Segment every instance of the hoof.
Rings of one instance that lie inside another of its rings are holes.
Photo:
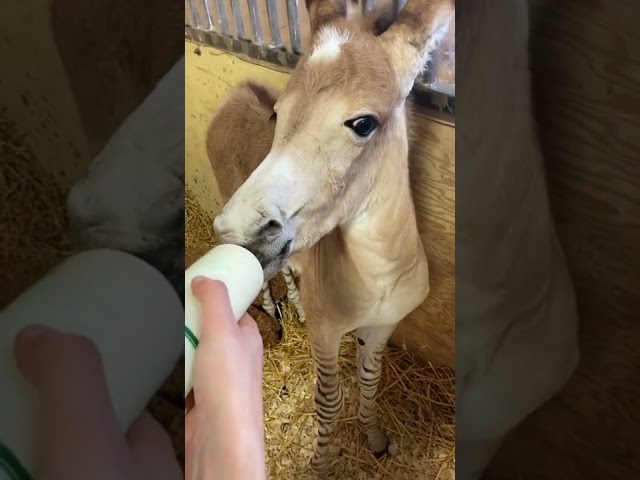
[[[312,467],[313,475],[313,479],[316,480],[328,480],[329,478],[328,469],[324,468],[319,468],[317,469]]]
[[[373,456],[377,459],[380,459],[389,453],[390,444],[388,441],[384,448],[380,451],[372,451]]]

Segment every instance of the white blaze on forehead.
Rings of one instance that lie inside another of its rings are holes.
[[[342,46],[352,38],[349,32],[340,31],[333,26],[328,25],[322,28],[318,34],[316,41],[315,40],[313,51],[310,57],[310,61],[321,61],[319,60],[331,61],[337,59],[341,51]]]

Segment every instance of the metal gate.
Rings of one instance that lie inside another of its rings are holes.
[[[231,52],[245,55],[252,59],[290,69],[294,68],[298,60],[303,53],[302,46],[310,34],[306,9],[299,7],[299,0],[185,0],[185,38],[198,44],[211,46]],[[455,105],[455,44],[449,50],[441,49],[434,54],[424,73],[417,79],[414,90],[416,99],[439,119],[448,123],[454,123]],[[359,0],[359,5],[365,15],[369,13],[375,5],[374,0]],[[397,13],[403,7],[406,0],[391,0]]]

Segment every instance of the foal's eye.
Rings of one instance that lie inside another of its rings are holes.
[[[364,138],[370,135],[379,125],[378,120],[374,117],[370,115],[367,115],[345,122],[345,126],[349,128],[360,137]]]

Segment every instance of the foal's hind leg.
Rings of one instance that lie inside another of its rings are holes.
[[[357,346],[356,358],[358,379],[360,388],[358,419],[366,434],[368,446],[375,456],[379,458],[388,452],[388,440],[379,423],[376,401],[377,395],[377,389],[381,374],[381,368],[382,354],[386,344],[396,325],[370,327],[361,327],[356,330]]]
[[[262,305],[267,314],[274,319],[276,318],[276,308],[275,303],[272,296],[268,282],[264,282],[261,289],[262,297]]]
[[[315,400],[317,426],[318,430],[311,465],[317,479],[327,479],[329,464],[329,446],[331,434],[334,428],[335,421],[343,405],[343,394],[339,379],[338,368],[338,358],[341,333],[329,330],[321,332],[313,328],[308,328],[309,338],[313,353],[317,378]]]
[[[294,276],[294,269],[289,265],[285,265],[282,270],[286,285],[287,289],[287,296],[294,306],[296,310],[300,322],[305,322],[305,314],[303,309],[299,290],[296,284]]]

